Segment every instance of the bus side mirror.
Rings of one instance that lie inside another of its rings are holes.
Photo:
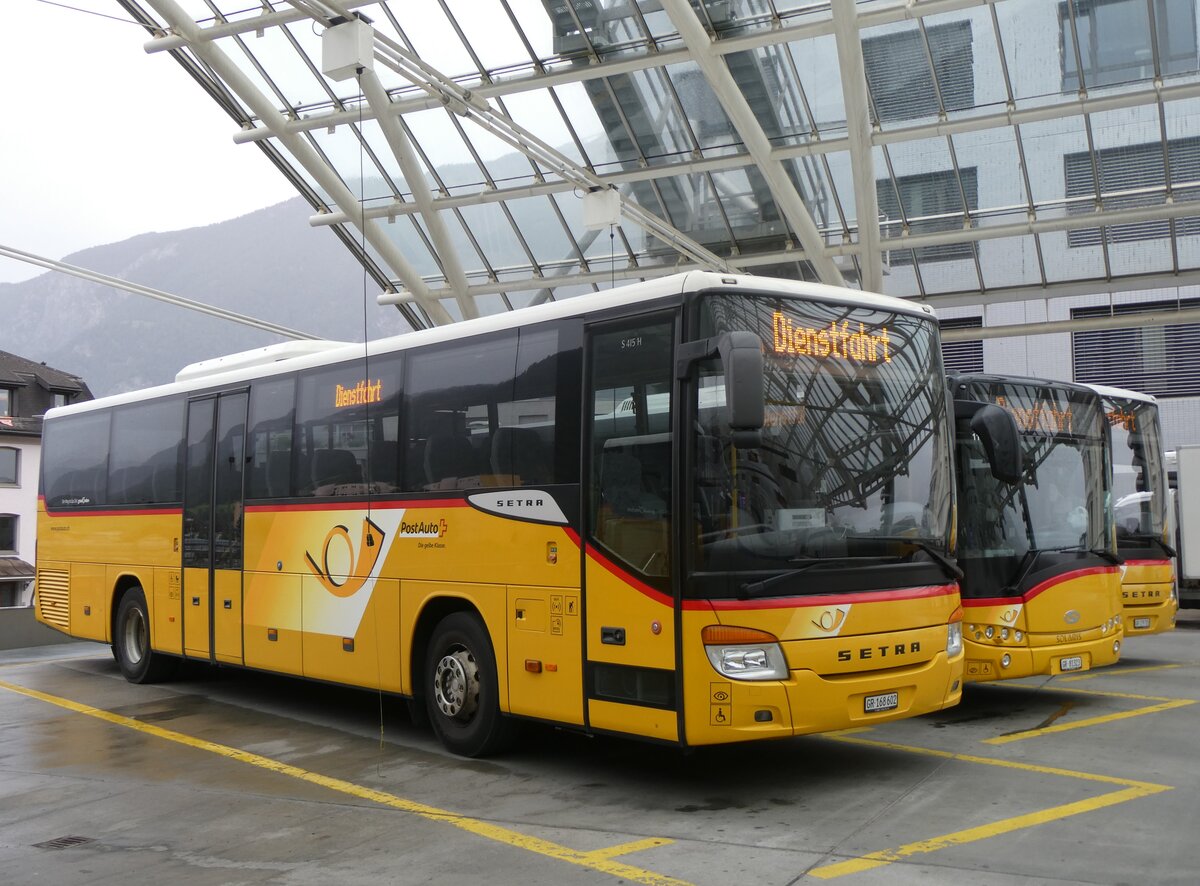
[[[1019,431],[1012,415],[1001,407],[985,403],[970,418],[969,428],[980,440],[994,477],[1003,482],[1014,484],[1020,482],[1023,470],[1023,462]]]
[[[733,443],[739,448],[757,448],[761,446],[765,411],[762,346],[757,335],[746,331],[732,331],[721,334],[716,345],[724,368],[727,417]]]

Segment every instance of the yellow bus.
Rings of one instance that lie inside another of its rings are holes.
[[[1174,629],[1179,606],[1173,560],[1176,552],[1170,544],[1169,495],[1162,434],[1157,404],[1154,396],[1106,386],[1090,385],[1102,396],[1113,439],[1113,494],[1118,553],[1122,559],[1122,596],[1125,636],[1159,633]]]
[[[1110,433],[1100,395],[1083,385],[1037,379],[989,375],[951,375],[949,379],[957,416],[956,461],[959,504],[957,563],[964,573],[961,584],[964,612],[965,680],[972,682],[1081,671],[1113,663],[1119,658],[1123,635],[1120,578],[1110,494]],[[1019,436],[1020,455],[1017,475],[1000,477],[993,471],[977,426],[996,406],[1009,414]]]
[[[125,677],[136,682],[164,679],[180,659],[263,670],[399,694],[453,752],[477,756],[503,748],[521,718],[690,746],[818,732],[924,713],[957,703],[961,693],[961,607],[949,550],[953,505],[950,429],[935,319],[926,308],[896,299],[801,283],[695,272],[360,345],[281,345],[186,367],[173,384],[51,411],[45,421],[37,609],[39,620],[74,636],[110,642]]]

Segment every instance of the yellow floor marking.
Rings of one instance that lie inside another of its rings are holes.
[[[1106,676],[1119,676],[1131,674],[1196,666],[1197,662],[1187,662],[1164,665],[1124,668],[1102,668],[1088,673],[1060,678],[1059,682],[1074,682],[1093,679]]]
[[[1131,710],[1079,720],[992,738],[983,740],[983,744],[1000,745],[1055,733],[1059,733],[1113,722],[1188,706],[1197,703],[1193,700],[1180,699],[1138,708]]]
[[[663,838],[649,838],[584,853],[591,859],[608,859],[673,843],[673,839]]]
[[[1121,712],[1033,729],[983,740],[985,744],[1000,745],[1050,734],[1064,732],[1179,708],[1195,704],[1195,700],[1108,691],[1044,685],[1038,688],[1043,691],[1078,694],[1141,701],[1149,701],[1158,703]]]
[[[1173,789],[1169,786],[1031,764],[980,757],[932,749],[848,737],[835,740],[942,758],[1119,785],[1124,788],[1088,799],[1069,803],[928,839],[813,869],[807,873],[821,879],[829,879],[873,869],[916,855],[930,853],[946,848],[973,842],[1108,807]]]
[[[450,825],[496,842],[649,886],[691,886],[686,882],[609,859],[605,854],[613,850],[580,851],[484,821],[457,814],[346,781],[312,772],[260,755],[194,737],[67,699],[0,680],[0,688],[107,722],[324,787],[337,792],[367,800],[433,821]]]

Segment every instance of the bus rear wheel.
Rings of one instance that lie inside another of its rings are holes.
[[[145,595],[140,586],[133,586],[122,597],[118,607],[112,646],[114,654],[124,677],[131,682],[140,684],[158,682],[171,677],[178,667],[178,659],[154,652],[151,647],[150,621]]]
[[[435,733],[447,749],[463,756],[478,757],[497,753],[509,745],[515,736],[516,724],[501,713],[495,657],[484,626],[478,617],[465,611],[447,615],[433,631],[427,650],[423,671],[424,697],[427,711]]]

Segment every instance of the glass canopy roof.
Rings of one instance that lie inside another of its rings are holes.
[[[238,124],[237,141],[264,150],[313,207],[312,224],[332,227],[414,328],[443,323],[696,267],[817,280],[951,305],[1150,288],[1200,280],[1200,85],[1196,0],[426,0],[117,0],[150,34],[149,51],[169,51]]]

